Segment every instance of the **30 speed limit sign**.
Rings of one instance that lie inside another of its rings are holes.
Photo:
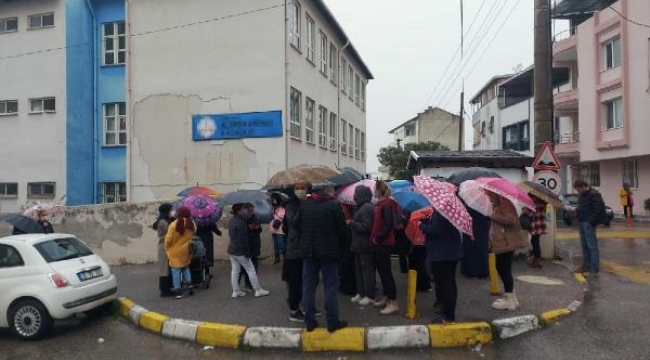
[[[561,190],[559,174],[555,171],[549,170],[542,170],[534,173],[533,181],[547,188],[559,196]]]

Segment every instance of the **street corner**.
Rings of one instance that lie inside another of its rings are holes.
[[[394,349],[409,348],[425,348],[430,346],[430,340],[429,331],[427,327],[423,325],[414,325],[412,326],[399,326],[377,327],[372,327],[367,329],[367,340],[368,350]]]
[[[472,346],[478,344],[487,344],[493,340],[491,325],[486,322],[476,322],[472,323],[463,323],[447,325],[436,324],[428,326],[430,338],[431,346],[435,348],[446,348],[453,347]]]
[[[365,329],[360,327],[351,327],[342,329],[332,333],[323,328],[317,328],[310,332],[305,330],[302,334],[302,350],[306,352],[333,351],[360,352],[365,352]]]

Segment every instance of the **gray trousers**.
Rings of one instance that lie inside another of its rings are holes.
[[[355,252],[355,270],[357,289],[358,294],[362,297],[367,297],[373,300],[375,299],[375,278],[376,268],[375,251],[369,252]]]

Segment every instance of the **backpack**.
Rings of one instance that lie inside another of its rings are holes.
[[[206,256],[206,251],[205,246],[201,238],[197,236],[193,236],[188,245],[189,249],[189,252],[192,258],[200,258]]]
[[[522,230],[526,230],[528,231],[532,229],[532,221],[531,216],[524,212],[519,216],[520,227],[521,225]]]

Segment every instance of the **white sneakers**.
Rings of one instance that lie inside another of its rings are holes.
[[[383,297],[379,300],[377,300],[373,302],[373,305],[376,307],[382,308],[386,306],[387,302],[387,298],[385,297]]]
[[[375,301],[367,297],[365,297],[359,301],[358,304],[362,306],[367,306],[373,303]]]
[[[505,293],[505,297],[497,299],[492,305],[492,308],[498,310],[517,310],[519,307],[519,303],[517,298],[514,292],[512,293]]]
[[[233,298],[243,297],[246,296],[246,293],[240,290],[236,290],[238,291],[233,291],[232,295],[232,299]]]
[[[257,297],[263,297],[269,295],[269,291],[259,288],[261,289],[257,290],[256,289],[254,296]],[[237,290],[232,292],[232,298],[245,297],[247,293],[241,290]]]
[[[255,291],[255,297],[261,297],[269,295],[269,291],[265,290],[261,288],[260,289]]]
[[[389,315],[397,313],[399,310],[399,308],[396,301],[390,301],[386,307],[379,311],[381,312],[378,312],[382,315]]]
[[[351,298],[351,302],[356,303],[360,302],[363,298],[360,294],[356,294],[355,296]]]

